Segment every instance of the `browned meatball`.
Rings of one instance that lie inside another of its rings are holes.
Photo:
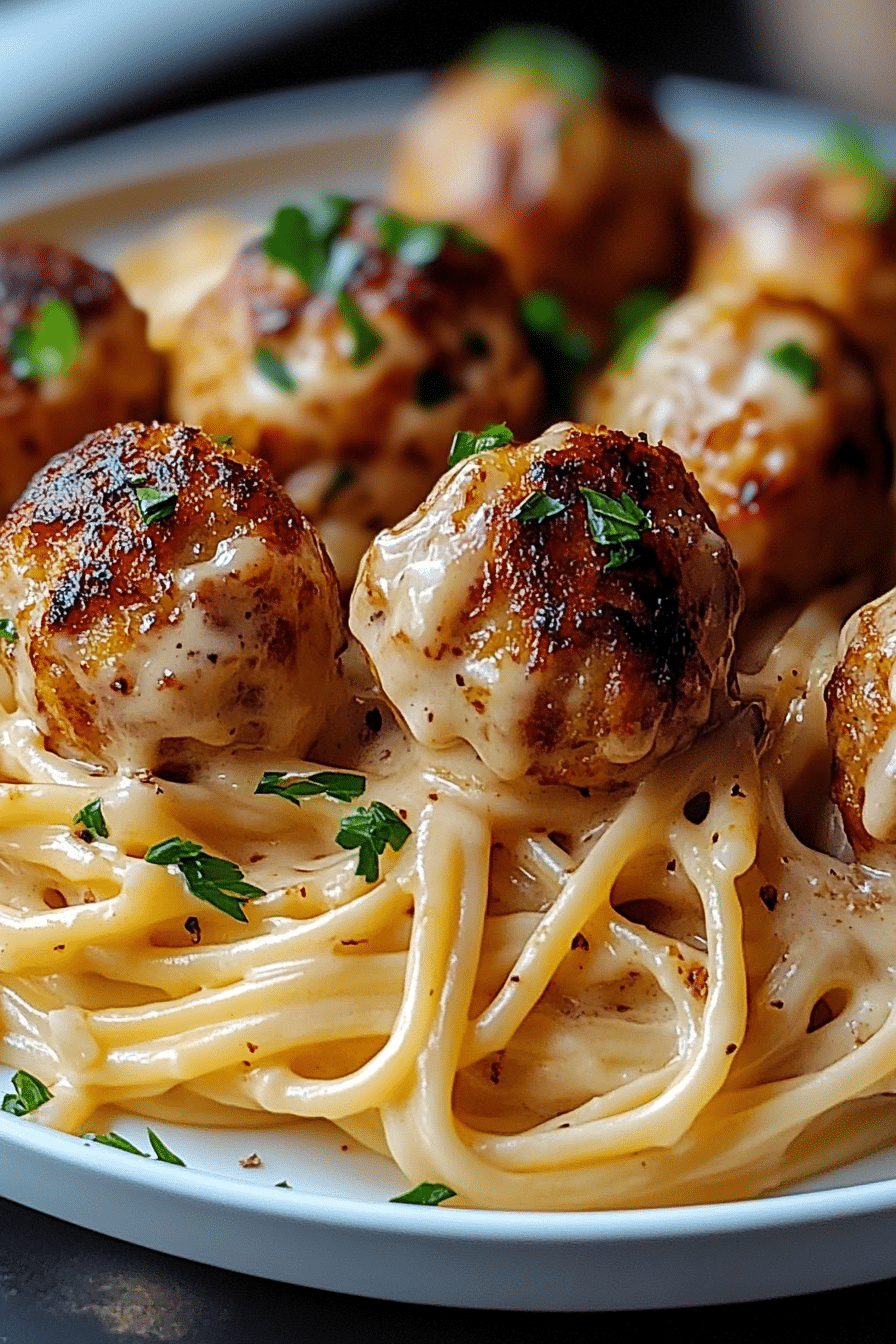
[[[574,323],[588,329],[601,347],[608,338],[613,308],[630,291],[651,284],[678,285],[687,271],[692,227],[688,154],[660,122],[647,96],[611,72],[607,76],[589,51],[576,51],[573,39],[536,29],[509,48],[505,42],[490,43],[444,75],[410,119],[397,152],[388,199],[398,208],[418,217],[445,218],[461,222],[503,254],[517,287],[524,293],[550,288],[564,298]],[[576,62],[595,65],[588,78],[569,79]]]
[[[720,285],[678,299],[662,313],[652,337],[644,342],[628,370],[613,366],[591,387],[582,408],[583,417],[662,442],[680,453],[687,468],[693,471],[737,558],[748,607],[755,613],[806,596],[883,558],[892,525],[887,496],[893,466],[879,392],[868,361],[832,317],[814,304]]]
[[[358,524],[362,539],[353,566],[374,531],[403,517],[419,503],[444,468],[454,430],[507,420],[536,429],[543,401],[543,379],[516,316],[516,299],[498,256],[473,241],[447,234],[432,259],[416,263],[410,243],[396,255],[395,238],[403,223],[370,205],[349,209],[329,242],[331,257],[357,256],[343,289],[374,334],[366,348],[360,348],[334,291],[312,288],[290,267],[272,262],[260,244],[244,249],[225,281],[205,296],[185,323],[173,357],[172,404],[176,414],[264,458],[308,514]],[[284,374],[277,385],[258,363],[260,349],[263,362],[273,353]]]
[[[95,434],[42,470],[0,528],[0,592],[18,637],[2,645],[18,704],[35,719],[55,752],[130,770],[165,768],[188,757],[197,743],[214,748],[240,744],[305,751],[326,716],[338,672],[336,657],[344,640],[335,575],[314,529],[274,481],[266,466],[235,448],[222,448],[196,429],[183,426],[128,424]]]
[[[839,316],[856,339],[868,350],[877,365],[893,430],[896,425],[896,195],[893,182],[847,166],[812,164],[789,170],[763,186],[711,232],[697,258],[692,288],[720,282],[754,282],[780,295],[810,298]]]
[[[377,538],[365,558],[352,598],[349,626],[364,647],[386,694],[420,742],[438,748],[463,738],[499,777],[605,788],[639,780],[662,757],[689,744],[727,706],[733,626],[740,608],[740,589],[731,552],[693,479],[674,452],[613,432],[564,423],[555,426],[533,442],[489,449],[456,465],[409,520]],[[613,545],[595,539],[615,531],[600,510],[621,512],[631,523]]]
[[[162,410],[162,362],[147,346],[145,316],[132,305],[114,277],[54,245],[27,242],[0,242],[0,511],[7,512],[35,471],[57,453],[68,449],[87,433],[120,420],[151,418]],[[15,357],[15,338],[23,327],[34,328],[46,303],[63,299],[74,311],[81,330],[74,366],[67,372],[33,378]]]
[[[840,658],[826,689],[828,736],[833,754],[832,795],[840,811],[849,840],[860,857],[870,857],[875,849],[896,843],[896,590],[891,591],[858,610],[845,625],[840,638]]]

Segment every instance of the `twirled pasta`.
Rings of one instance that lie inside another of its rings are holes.
[[[499,782],[465,746],[429,753],[410,740],[358,669],[318,753],[332,765],[365,773],[368,792],[405,812],[413,836],[369,886],[332,839],[346,806],[321,796],[292,804],[252,793],[263,767],[308,772],[312,764],[234,751],[188,784],[127,776],[99,777],[49,754],[7,699],[0,737],[0,859],[6,874],[0,917],[0,976],[4,1057],[52,1084],[53,1099],[35,1114],[42,1122],[79,1131],[104,1104],[174,1119],[256,1124],[262,1115],[327,1117],[392,1154],[410,1180],[440,1179],[471,1204],[512,1208],[617,1207],[753,1195],[884,1143],[892,1118],[888,1093],[896,1068],[896,1017],[888,964],[893,935],[887,880],[809,847],[788,822],[816,787],[824,737],[823,692],[848,596],[811,606],[745,686],[749,700],[765,707],[766,727],[750,704],[624,796]],[[238,861],[269,894],[246,906],[246,926],[194,901],[178,876],[137,857],[174,832]],[[87,843],[71,832],[74,813],[98,795],[113,839]]]

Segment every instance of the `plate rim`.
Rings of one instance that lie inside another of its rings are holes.
[[[292,1190],[287,1193],[307,1204],[316,1215],[331,1214],[326,1220],[334,1225],[351,1224],[377,1230],[413,1219],[433,1239],[461,1235],[479,1238],[492,1223],[497,1230],[519,1224],[519,1238],[529,1239],[532,1223],[546,1222],[552,1239],[591,1241],[593,1223],[606,1239],[629,1240],[635,1228],[639,1240],[694,1232],[715,1235],[733,1233],[772,1222],[779,1226],[796,1226],[816,1216],[823,1205],[826,1217],[854,1217],[896,1208],[896,1177],[819,1190],[783,1192],[755,1198],[695,1204],[626,1209],[563,1211],[470,1209],[446,1205],[435,1212],[425,1207]],[[90,1164],[119,1179],[122,1155],[135,1164],[135,1157],[68,1133],[53,1130],[31,1120],[0,1114],[0,1140],[71,1167],[89,1164],[80,1149],[90,1150]],[[256,1206],[256,1212],[286,1205],[286,1197],[275,1193],[277,1187],[248,1184],[234,1176],[150,1161],[141,1167],[128,1167],[141,1172],[140,1184],[185,1191],[195,1185],[197,1197],[211,1194],[221,1181],[234,1196],[227,1204]],[[444,1215],[451,1216],[453,1227],[441,1222]],[[676,1225],[697,1221],[697,1229]],[[641,1223],[657,1223],[657,1227],[640,1227]]]
[[[896,1274],[896,1251],[872,1264],[841,1263],[843,1244],[804,1269],[803,1281],[779,1267],[789,1286],[765,1279],[787,1234],[850,1225],[865,1246],[867,1229],[883,1224],[896,1233],[896,1178],[866,1179],[857,1184],[718,1203],[640,1209],[543,1212],[452,1208],[434,1209],[249,1184],[233,1176],[151,1162],[137,1168],[122,1154],[28,1121],[0,1114],[0,1147],[20,1159],[0,1162],[0,1195],[75,1223],[195,1260],[315,1287],[422,1303],[561,1311],[706,1304],[811,1291]],[[0,171],[0,223],[113,189],[125,182],[147,182],[198,163],[209,166],[343,135],[393,127],[432,76],[403,72],[254,96],[177,114],[78,143]],[[302,1264],[235,1263],[231,1250],[219,1244],[216,1252],[171,1237],[187,1206],[195,1217],[211,1212],[206,1231],[213,1241],[212,1220],[225,1211],[291,1231],[291,1239],[327,1231],[362,1247],[371,1235],[390,1248],[378,1278],[336,1279],[307,1236]],[[792,99],[747,90],[708,81],[670,77],[659,85],[659,105],[678,127],[688,115],[722,120],[738,113],[749,125],[753,108],[765,102],[777,118],[787,108],[795,118],[790,128],[806,132],[832,113]],[[632,1295],[637,1281],[619,1272],[613,1258],[621,1250],[639,1255],[660,1247],[665,1268],[641,1301]],[[161,1221],[122,1232],[116,1198],[136,1189],[147,1193]],[[506,1269],[505,1282],[476,1288],[456,1277],[465,1271],[475,1277],[484,1244]],[[680,1281],[696,1242],[703,1246],[705,1265],[718,1279],[696,1292]],[[557,1276],[548,1291],[527,1283],[532,1258],[540,1253]],[[581,1284],[581,1262],[568,1251],[588,1251],[608,1276],[593,1285]],[[417,1251],[417,1282],[404,1289],[395,1276],[409,1246]],[[90,1181],[112,1201],[104,1212],[87,1196]],[[54,1192],[48,1176],[61,1174],[72,1184],[64,1199]],[[507,1253],[525,1254],[516,1271]],[[743,1254],[746,1243],[756,1250],[755,1263]],[[760,1237],[774,1244],[766,1255]],[[885,128],[896,146],[896,127]]]
[[[134,1168],[135,1158],[35,1124],[0,1115],[0,1144],[8,1136],[20,1162],[0,1166],[0,1194],[14,1201],[121,1240],[220,1268],[328,1291],[434,1306],[555,1312],[649,1309],[719,1304],[797,1295],[890,1277],[896,1268],[891,1247],[896,1226],[896,1180],[754,1200],[667,1208],[553,1213],[417,1207],[249,1186],[237,1178],[150,1162]],[[134,1197],[139,1198],[142,1216],[134,1222]],[[794,1234],[803,1232],[802,1253]]]

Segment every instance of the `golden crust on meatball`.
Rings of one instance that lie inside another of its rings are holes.
[[[443,469],[453,433],[460,425],[512,420],[535,431],[544,401],[543,379],[518,320],[516,298],[499,258],[483,246],[447,235],[439,253],[424,264],[407,261],[383,244],[383,211],[369,205],[352,208],[334,240],[337,247],[357,245],[359,257],[343,288],[380,341],[376,348],[359,356],[337,292],[312,290],[292,268],[271,261],[260,243],[245,248],[223,282],[203,298],[185,323],[172,360],[172,406],[178,415],[216,434],[232,435],[236,444],[268,461],[275,475],[312,516],[350,519],[365,529],[365,543],[379,527],[396,522],[420,502]],[[256,364],[259,348],[272,353],[286,371],[285,385],[276,386]]]
[[[184,426],[128,424],[95,434],[42,470],[0,528],[0,586],[18,637],[2,649],[19,705],[41,726],[52,751],[127,769],[165,769],[185,760],[197,743],[214,748],[243,744],[305,751],[326,717],[344,634],[334,573],[314,528],[274,482],[265,466],[241,451],[216,444],[198,430]]]
[[[564,298],[574,323],[590,331],[600,347],[608,339],[613,308],[630,291],[648,285],[678,286],[687,272],[693,224],[688,198],[690,168],[687,152],[663,126],[646,95],[611,72],[598,98],[579,99],[531,71],[485,62],[450,69],[412,116],[398,150],[388,197],[394,207],[421,218],[446,218],[461,222],[503,255],[516,286],[524,293],[550,288]]]
[[[377,538],[365,558],[351,601],[350,623],[389,698],[420,742],[438,748],[463,738],[499,777],[605,788],[641,779],[660,758],[689,744],[727,704],[733,627],[740,608],[740,590],[732,555],[692,477],[674,453],[619,433],[560,423],[531,443],[493,448],[456,465],[409,520]],[[611,498],[636,518],[637,541],[624,548],[597,543],[585,490]]]
[[[665,310],[628,371],[612,366],[585,394],[583,417],[661,442],[679,452],[687,468],[693,471],[737,558],[748,608],[756,613],[808,595],[882,559],[892,525],[887,496],[892,470],[892,454],[879,391],[866,357],[830,315],[812,303],[733,287],[718,286],[679,298]]]
[[[55,245],[26,242],[0,242],[0,512],[6,512],[24,489],[34,472],[58,452],[68,450],[86,434],[118,421],[152,418],[161,411],[163,371],[161,359],[147,345],[145,316],[131,304],[115,277]],[[19,370],[11,349],[17,329],[36,322],[44,305],[57,298],[72,306],[82,333],[74,366],[68,373],[32,379]]]
[[[753,281],[765,289],[785,296],[810,298],[839,316],[853,336],[870,352],[877,366],[892,426],[896,425],[896,187],[892,182],[846,166],[811,164],[788,170],[762,186],[726,220],[717,224],[708,234],[696,258],[692,287]]]
[[[839,659],[826,690],[828,736],[833,755],[831,792],[841,814],[847,836],[858,854],[868,857],[880,845],[891,846],[896,839],[896,590],[892,590],[854,613],[841,632]]]

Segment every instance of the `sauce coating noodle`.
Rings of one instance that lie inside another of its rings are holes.
[[[819,308],[749,292],[734,312],[761,315],[753,344],[724,328],[717,368],[692,349],[691,326],[717,327],[727,300],[685,296],[647,354],[678,394],[698,366],[712,413],[690,462],[743,526],[725,538],[696,481],[654,441],[674,434],[650,376],[625,428],[649,439],[567,424],[456,466],[418,511],[370,547],[352,601],[353,639],[344,653],[336,578],[311,525],[271,480],[265,529],[253,533],[248,486],[216,502],[190,477],[191,550],[157,565],[153,542],[124,546],[125,564],[152,569],[153,586],[134,584],[120,605],[148,643],[120,638],[135,699],[122,714],[106,673],[120,633],[114,600],[93,616],[94,663],[52,614],[42,675],[55,685],[64,664],[83,693],[48,712],[31,671],[48,580],[83,566],[65,494],[50,539],[21,534],[11,566],[0,660],[0,1057],[51,1089],[30,1119],[68,1132],[101,1131],[110,1108],[168,1121],[238,1127],[322,1117],[396,1162],[410,1183],[439,1181],[470,1207],[551,1211],[672,1205],[758,1196],[891,1143],[896,1092],[893,691],[857,763],[837,759],[879,656],[871,613],[833,679],[843,623],[887,585],[878,540],[891,534],[889,449],[872,372]],[[227,313],[243,380],[265,411],[249,424],[200,416],[241,459],[290,443],[297,455],[278,464],[292,497],[318,517],[345,594],[365,540],[408,510],[438,475],[454,396],[444,350],[461,351],[481,417],[536,423],[543,384],[500,262],[456,235],[445,254],[472,277],[468,307],[439,289],[434,331],[416,331],[413,299],[438,254],[410,265],[379,235],[376,285],[347,272],[381,328],[366,355],[345,315],[350,296],[251,246],[222,281],[242,227],[208,219],[176,227],[126,260],[158,344],[183,365],[188,277],[218,286],[199,311]],[[678,282],[690,243],[686,154],[642,107],[595,97],[574,108],[576,135],[532,142],[566,152],[602,146],[616,120],[653,164],[655,210],[620,143],[559,236],[576,239],[598,209],[618,260],[589,327],[600,349],[609,338],[612,300],[642,281]],[[170,840],[240,869],[244,894],[217,904],[153,851]],[[275,334],[284,357],[308,346],[333,383],[260,372],[258,336]],[[282,641],[268,624],[294,592],[292,541],[270,562],[271,536],[303,531],[306,596]],[[345,368],[362,392],[386,392],[328,438],[297,442],[303,414],[337,420],[345,409]],[[728,366],[747,379],[737,481],[732,473],[730,394],[715,386]],[[208,435],[152,424],[95,435],[192,444],[208,467]],[[575,313],[585,272],[577,247],[558,244],[556,285]],[[499,125],[545,91],[503,73],[493,109]],[[841,431],[840,402],[815,397],[823,373],[826,397],[840,375],[862,411]],[[750,611],[729,677],[740,596],[730,542],[743,563]],[[78,490],[105,526],[114,509],[85,471]],[[281,286],[293,305],[269,328],[250,326]],[[385,407],[414,432],[372,443]],[[614,564],[595,506],[617,505]],[[838,762],[849,840],[829,790],[832,753]],[[792,563],[813,519],[827,542]],[[369,263],[379,211],[359,206]],[[555,553],[525,530],[553,517]],[[544,200],[562,206],[576,175],[562,174]],[[237,385],[226,359],[212,389],[228,397]],[[501,300],[480,313],[483,266]],[[129,456],[115,487],[146,484]],[[188,680],[194,729],[177,735]],[[133,498],[113,499],[140,541]],[[75,584],[71,608],[87,626],[89,600]],[[679,639],[679,675],[671,675],[664,637]],[[760,427],[773,448],[754,481]],[[371,487],[380,493],[362,519],[353,500]],[[285,647],[283,681],[272,679],[274,643]],[[232,670],[237,684],[225,715],[220,686]],[[101,809],[102,831],[84,825],[91,804]],[[521,220],[543,236],[543,211]],[[200,329],[199,362],[215,353]],[[489,92],[480,69],[462,78]]]
[[[888,949],[894,944],[889,879],[810,848],[787,820],[825,783],[823,688],[834,662],[838,629],[856,594],[845,590],[809,607],[744,687],[751,703],[624,796],[498,781],[466,746],[429,753],[410,739],[372,687],[360,659],[350,657],[343,701],[313,753],[318,761],[365,774],[368,794],[402,811],[413,834],[399,852],[385,851],[378,881],[368,885],[332,838],[349,805],[321,796],[292,803],[252,793],[263,769],[311,771],[312,764],[235,750],[185,784],[123,775],[100,777],[48,753],[33,725],[5,698],[0,745],[0,858],[7,876],[0,916],[0,994],[4,1057],[51,1083],[54,1096],[34,1118],[77,1132],[106,1104],[174,1120],[254,1125],[261,1114],[328,1117],[368,1144],[391,1153],[411,1181],[440,1179],[471,1204],[507,1208],[567,1209],[665,1204],[755,1195],[883,1144],[890,1135],[896,1028]],[[175,833],[236,861],[269,894],[246,905],[245,926],[194,900],[176,873],[143,862],[146,848]],[[73,833],[72,817],[99,796],[112,838],[87,842]]]

